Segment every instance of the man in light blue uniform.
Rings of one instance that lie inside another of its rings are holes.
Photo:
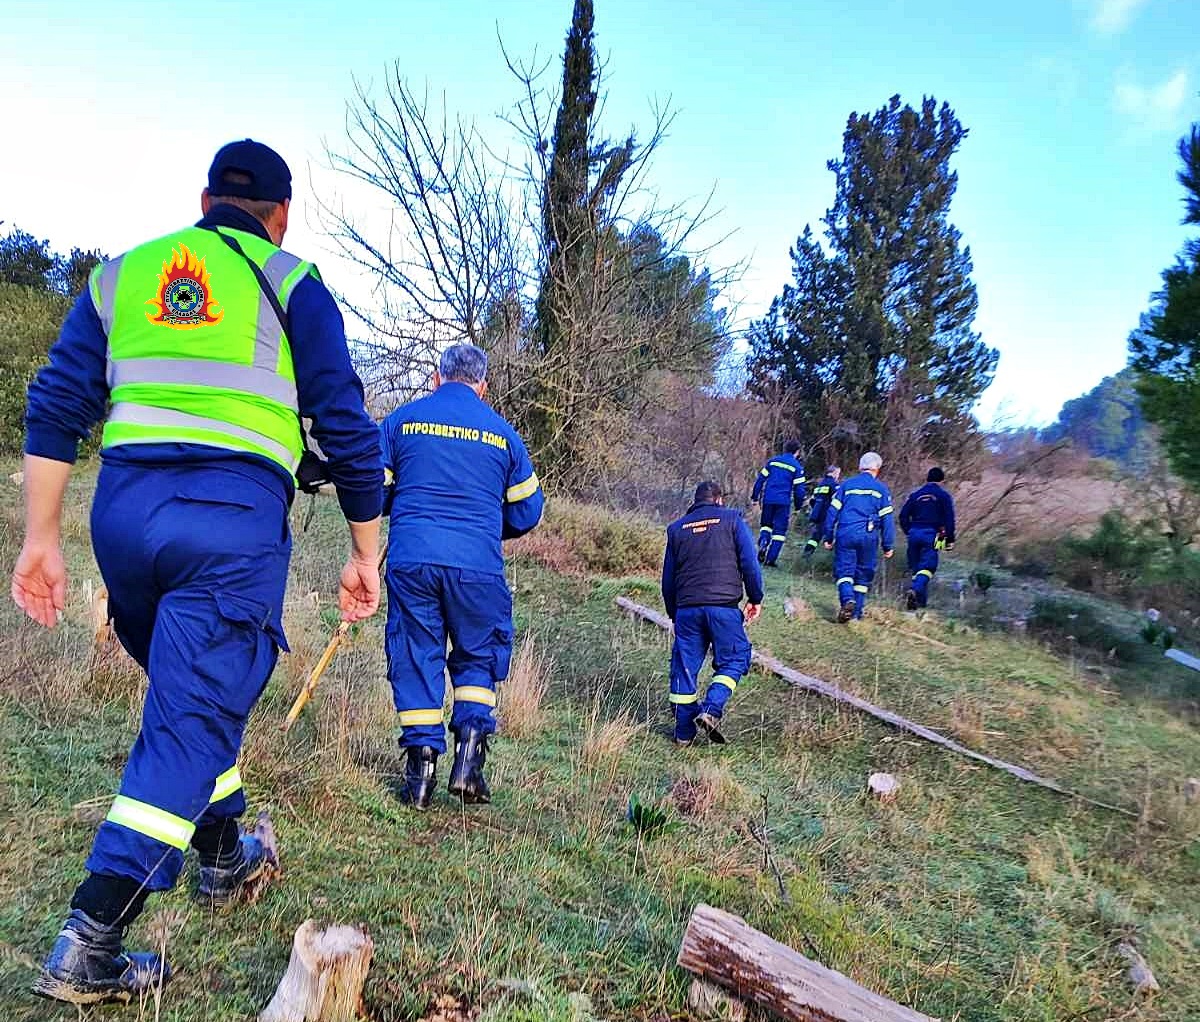
[[[540,522],[544,498],[525,445],[512,427],[485,403],[487,356],[472,344],[459,344],[445,350],[434,378],[435,392],[395,411],[381,424],[384,464],[392,479],[387,569],[388,612],[386,642],[389,675],[407,757],[401,800],[421,809],[430,806],[435,788],[437,757],[446,751],[443,709],[447,668],[455,695],[450,727],[456,738],[455,760],[448,787],[468,805],[491,801],[483,772],[488,736],[495,731],[496,688],[508,675],[513,641],[512,598],[504,574],[501,540],[524,535]]]
[[[877,478],[883,459],[875,452],[867,452],[859,461],[859,474],[844,482],[834,494],[826,520],[825,547],[834,550],[834,569],[840,604],[838,623],[862,618],[867,596],[876,571],[881,538],[885,558],[892,558],[896,538],[895,521],[890,490]]]

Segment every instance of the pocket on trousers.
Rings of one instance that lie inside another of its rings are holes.
[[[204,492],[189,488],[176,491],[176,499],[190,503],[220,507],[228,507],[251,511],[257,510],[255,504],[248,500],[216,493]]]
[[[194,659],[193,667],[197,674],[211,682],[213,690],[222,700],[222,707],[235,717],[245,717],[258,699],[274,667],[277,649],[289,649],[276,611],[256,600],[232,594],[216,593],[212,598],[218,620],[208,647]]]
[[[493,654],[492,675],[494,683],[498,685],[508,677],[511,668],[513,637],[513,631],[511,627],[497,627],[493,632]]]

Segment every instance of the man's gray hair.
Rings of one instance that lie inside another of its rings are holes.
[[[485,381],[487,375],[488,359],[486,353],[478,347],[468,342],[449,346],[441,355],[439,365],[439,374],[444,382],[459,382],[476,385]]]
[[[879,454],[872,451],[862,455],[859,462],[859,469],[863,471],[878,471],[883,464],[883,460]]]

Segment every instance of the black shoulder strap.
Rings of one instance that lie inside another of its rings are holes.
[[[215,234],[244,260],[254,275],[262,292],[271,306],[284,333],[291,343],[290,324],[288,315],[262,269],[247,255],[237,240],[213,227],[205,228]],[[311,451],[307,432],[302,418],[298,415],[302,441],[306,454]]]
[[[242,257],[254,275],[264,295],[268,300],[285,335],[290,339],[290,326],[287,314],[282,305],[277,294],[271,286],[262,269],[245,253],[240,244],[236,239],[214,228],[207,228],[220,237],[225,244]]]

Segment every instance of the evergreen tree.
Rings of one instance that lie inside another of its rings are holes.
[[[1191,484],[1200,484],[1200,237],[1187,243],[1174,265],[1163,272],[1163,289],[1154,296],[1155,305],[1130,338],[1131,364],[1140,374],[1138,388],[1145,417],[1161,428],[1161,440],[1173,469]],[[1200,225],[1200,124],[1196,124],[1178,146],[1182,167],[1177,176],[1185,191],[1185,224]]]
[[[1104,380],[1087,393],[1064,403],[1056,422],[1041,432],[1042,439],[1050,444],[1068,438],[1079,448],[1092,456],[1111,460],[1128,470],[1141,473],[1154,457],[1155,443],[1141,410],[1141,402],[1136,388],[1137,374],[1132,368],[1128,368]]]
[[[949,163],[967,133],[950,107],[927,97],[918,111],[894,98],[872,115],[851,114],[844,134],[842,157],[827,164],[836,177],[835,202],[824,217],[825,246],[808,227],[792,251],[793,281],[776,301],[766,319],[751,326],[750,379],[759,389],[782,385],[797,401],[798,423],[809,435],[843,435],[847,450],[830,451],[845,456],[862,445],[889,447],[889,434],[915,432],[927,453],[950,457],[964,434],[974,434],[969,410],[991,381],[998,357],[972,329],[977,303],[970,252],[948,217],[958,178]]]

